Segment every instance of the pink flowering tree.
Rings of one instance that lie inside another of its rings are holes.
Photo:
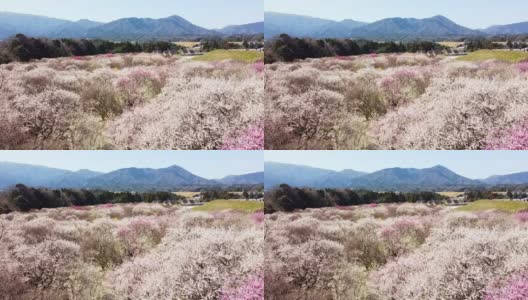
[[[524,61],[526,62],[522,62],[520,63],[516,65],[518,66],[516,66],[519,71],[520,72],[526,74],[528,73],[528,61]]]
[[[528,299],[528,272],[520,275],[513,277],[502,286],[497,287],[488,289],[486,295],[485,300],[517,300]]]
[[[251,65],[252,70],[256,72],[257,73],[262,73],[264,71],[265,67],[264,63],[263,61],[259,61],[254,63]]]
[[[240,132],[239,136],[229,136],[224,137],[223,144],[221,148],[223,150],[264,150],[264,128],[260,125],[256,126],[252,126]]]
[[[528,149],[528,123],[526,121],[522,123],[517,125],[512,128],[501,133],[497,136],[488,139],[486,147],[487,150],[524,150]]]
[[[258,211],[251,214],[251,219],[257,224],[261,224],[263,223],[265,218],[264,211]]]
[[[259,300],[264,299],[264,278],[263,274],[260,274],[252,276],[239,287],[234,289],[227,289],[222,292],[221,300]]]

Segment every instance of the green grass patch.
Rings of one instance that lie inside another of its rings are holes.
[[[493,50],[480,50],[471,53],[468,55],[459,57],[458,60],[465,61],[482,61],[495,59],[496,60],[508,62],[515,63],[523,61],[528,60],[528,52],[515,51]]]
[[[528,209],[528,203],[526,202],[511,201],[499,200],[479,200],[458,208],[455,210],[462,211],[483,211],[493,209],[499,210],[513,213],[522,210]]]
[[[195,211],[206,211],[208,212],[225,210],[230,209],[250,213],[265,209],[264,208],[264,203],[259,201],[252,201],[230,200],[216,200],[207,203],[201,206],[194,207],[192,210]]]
[[[259,51],[232,50],[214,50],[203,55],[194,57],[193,60],[200,61],[208,61],[206,62],[214,61],[231,60],[244,62],[249,63],[260,61],[264,60],[264,53]]]

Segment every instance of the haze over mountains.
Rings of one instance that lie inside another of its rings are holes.
[[[361,172],[353,170],[336,171],[303,166],[270,162],[266,162],[264,184],[266,189],[270,189],[280,184],[287,184],[299,187],[326,188],[343,188],[366,189],[378,191],[436,190],[445,190],[483,186],[528,184],[528,172],[508,175],[492,176],[486,179],[478,180],[468,178],[460,175],[442,166],[437,166],[423,169],[407,168],[389,168],[370,173]]]
[[[262,34],[264,29],[264,22],[228,26],[221,29],[208,29],[195,25],[181,17],[176,15],[161,19],[141,18],[124,18],[107,23],[103,23],[87,20],[71,21],[34,15],[5,12],[0,12],[0,40],[5,39],[19,33],[34,37],[61,38],[97,38],[113,40],[129,40],[134,41],[158,39],[187,39],[203,37]]]
[[[71,171],[41,166],[4,162],[0,162],[0,189],[5,189],[20,183],[33,187],[102,189],[116,191],[175,190],[189,188],[223,187],[232,186],[262,185],[264,177],[263,172],[239,175],[233,175],[217,180],[207,179],[193,174],[183,168],[176,166],[159,169],[141,168],[125,168],[106,173],[96,172],[88,170]]]
[[[269,12],[265,12],[265,27],[264,34],[267,39],[283,33],[297,37],[326,38],[345,38],[379,40],[396,40],[401,41],[419,39],[450,39],[497,35],[528,34],[528,22],[495,26],[484,29],[472,29],[462,26],[443,16],[435,16],[423,19],[409,18],[388,18],[369,23],[351,20],[336,21],[306,16]]]

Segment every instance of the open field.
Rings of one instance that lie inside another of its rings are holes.
[[[212,149],[263,149],[263,136],[262,119],[263,107],[263,65],[245,63],[231,60],[217,61],[202,62],[158,54],[137,54],[133,55],[109,55],[47,59],[29,63],[11,63],[0,66],[0,131],[5,133],[0,138],[0,149]]]
[[[183,41],[177,41],[179,42],[174,42],[174,44],[187,48],[192,48],[196,46],[200,45],[200,42]]]
[[[389,204],[331,208],[309,209],[292,213],[276,213],[266,216],[265,257],[265,289],[266,299],[338,299],[401,300],[444,299],[484,299],[488,300],[525,299],[528,294],[524,288],[528,275],[525,270],[528,263],[528,212],[510,213],[494,210],[483,212],[462,212],[437,206],[429,206],[422,204]]]
[[[264,203],[260,201],[253,201],[231,200],[213,200],[215,201],[208,202],[201,206],[194,207],[193,210],[196,211],[205,211],[210,212],[228,210],[240,211],[242,212],[251,213],[259,211],[263,211],[264,207]]]
[[[240,61],[248,63],[253,63],[264,60],[264,53],[257,51],[235,50],[214,50],[203,55],[194,57],[193,60],[198,61],[208,61],[206,62],[227,60]]]
[[[453,198],[463,195],[464,195],[464,192],[452,192],[448,191],[446,192],[438,192],[439,195],[440,193],[440,195],[448,197]]]
[[[463,61],[471,61],[476,62],[490,60],[495,60],[507,62],[512,63],[518,63],[524,61],[528,61],[528,52],[515,51],[503,50],[480,50],[471,53],[467,56],[459,57],[458,60]]]
[[[458,211],[467,211],[476,212],[490,210],[496,210],[514,213],[519,211],[528,210],[528,202],[511,201],[501,200],[480,200],[471,203],[467,205],[457,208]]]
[[[462,61],[448,57],[419,54],[395,54],[311,59],[289,63],[278,62],[266,65],[265,106],[265,140],[266,150],[311,150],[392,149],[396,150],[429,149],[467,150],[472,149],[528,149],[528,122],[528,62],[514,63],[497,60],[475,61]],[[494,52],[492,58],[514,55],[528,55],[506,51]]]
[[[125,204],[49,209],[27,213],[13,213],[0,216],[0,293],[2,299],[40,300],[71,299],[88,300],[151,299],[263,299],[263,250],[264,228],[262,213],[249,214],[233,211],[216,214],[204,212],[194,212],[177,207],[158,204]]]
[[[464,42],[445,41],[441,41],[443,42],[439,42],[437,43],[443,46],[451,48],[455,48],[461,45],[464,45]]]

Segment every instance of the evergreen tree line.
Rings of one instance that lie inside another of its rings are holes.
[[[285,33],[267,42],[265,58],[266,63],[273,63],[278,61],[291,62],[297,59],[315,58],[339,56],[347,56],[377,53],[425,52],[432,51],[443,51],[445,47],[434,42],[428,41],[402,42],[379,42],[364,40],[336,39],[322,39],[300,38],[291,37]]]
[[[365,190],[335,189],[320,189],[300,188],[292,187],[286,184],[282,184],[276,189],[266,192],[265,199],[265,212],[269,214],[279,211],[291,212],[297,209],[317,208],[328,207],[361,205],[375,203],[399,203],[408,202],[412,203],[423,202],[439,202],[448,198],[434,192],[423,191],[419,192],[408,192],[404,193],[396,192],[377,192]]]
[[[219,189],[215,189],[211,190],[205,190],[200,193],[201,201],[207,202],[219,199],[260,199],[264,197],[263,193],[261,191],[249,190],[244,189],[241,193],[234,193],[230,191]]]
[[[33,209],[52,208],[74,206],[85,206],[106,204],[110,203],[114,204],[119,203],[135,203],[144,202],[148,203],[163,202],[172,202],[184,199],[182,196],[168,192],[146,192],[142,193],[122,192],[113,192],[100,190],[68,189],[49,189],[28,187],[22,184],[17,184],[14,188],[2,194],[0,198],[0,213],[7,213],[11,211],[19,211],[26,212]]]
[[[178,51],[183,49],[182,46],[169,42],[164,41],[142,42],[115,42],[103,40],[69,39],[56,39],[36,38],[28,37],[22,34],[17,35],[0,43],[0,64],[16,61],[25,62],[35,59],[95,55],[113,53],[130,53],[163,51]]]
[[[247,41],[249,40],[238,41],[241,43],[237,43],[231,40],[221,39],[208,39],[206,40],[202,40],[200,44],[202,50],[206,52],[219,49],[229,50],[230,49],[259,49],[264,47],[263,42],[259,41]]]
[[[379,42],[364,40],[338,39],[322,39],[300,38],[291,37],[285,33],[269,41],[268,40],[266,46],[266,63],[273,63],[278,61],[291,62],[297,59],[315,58],[339,56],[349,56],[376,53],[428,52],[432,51],[439,52],[449,49],[433,41],[428,41],[422,40],[418,41],[398,42],[389,41],[385,42]],[[466,51],[475,51],[483,49],[519,49],[528,47],[526,40],[528,36],[512,36],[508,37],[463,39],[457,40],[464,46]]]

